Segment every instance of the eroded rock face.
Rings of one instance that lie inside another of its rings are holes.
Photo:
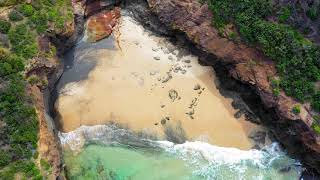
[[[229,73],[234,78],[253,87],[255,91],[260,97],[262,101],[267,108],[276,112],[276,119],[271,122],[267,122],[272,124],[272,129],[282,143],[294,154],[298,155],[305,164],[315,169],[320,173],[320,143],[315,134],[310,127],[312,123],[312,119],[310,106],[306,104],[302,106],[300,115],[296,115],[292,113],[293,106],[299,103],[281,92],[279,96],[275,96],[272,91],[271,82],[271,78],[277,76],[274,63],[260,52],[241,43],[236,43],[220,36],[215,28],[211,26],[212,15],[207,6],[202,4],[197,0],[147,0],[152,11],[157,14],[162,22],[173,29],[184,32],[189,40],[190,40],[202,50],[217,57],[211,62],[219,61],[228,66]]]
[[[118,22],[119,19],[121,15],[120,14],[120,8],[114,8],[113,10],[107,11],[103,11],[97,14],[90,17],[87,22],[87,32],[86,34],[89,42],[96,42],[109,36],[113,31],[113,29]]]
[[[87,18],[88,17],[95,14],[96,13],[102,10],[107,9],[110,7],[120,3],[122,1],[120,0],[74,0],[74,3],[81,2],[81,3],[84,8],[84,14]]]

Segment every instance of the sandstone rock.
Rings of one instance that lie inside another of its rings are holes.
[[[251,86],[262,101],[262,103],[267,109],[272,110],[274,118],[273,122],[265,122],[268,126],[272,126],[274,132],[281,143],[293,154],[297,154],[300,159],[306,166],[311,167],[320,173],[320,138],[313,132],[311,127],[312,121],[312,116],[311,111],[308,105],[302,106],[300,115],[292,115],[291,110],[292,105],[299,103],[281,92],[279,97],[274,96],[268,77],[275,77],[277,73],[273,61],[267,58],[259,51],[240,42],[235,43],[225,38],[220,37],[217,29],[212,26],[212,15],[207,5],[203,5],[197,0],[147,0],[150,7],[153,12],[158,15],[159,19],[165,24],[173,29],[184,33],[188,39],[205,52],[212,54],[216,57],[213,61],[220,61],[224,64],[228,64],[228,69],[231,76],[244,84]]]
[[[107,37],[113,32],[113,28],[116,26],[121,15],[120,14],[120,8],[115,8],[115,9],[108,11],[103,11],[95,15],[90,17],[87,22],[87,33],[88,41],[91,42],[96,42],[103,39]]]

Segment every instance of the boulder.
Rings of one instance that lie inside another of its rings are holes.
[[[113,32],[113,28],[116,26],[121,15],[120,12],[120,8],[114,8],[113,10],[107,11],[103,11],[95,15],[91,16],[88,20],[86,25],[87,29],[86,34],[89,42],[96,42],[103,39],[107,37]]]

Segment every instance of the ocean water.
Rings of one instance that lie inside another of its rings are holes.
[[[90,179],[123,180],[209,180],[213,179],[222,180],[226,179],[235,180],[291,180],[298,179],[302,168],[296,160],[289,158],[276,142],[260,150],[250,150],[246,151],[233,148],[220,147],[203,142],[186,142],[183,144],[176,144],[166,141],[161,141],[149,140],[134,134],[128,130],[118,128],[111,126],[95,126],[91,127],[82,127],[70,133],[61,133],[60,136],[64,150],[64,157],[68,179]],[[130,144],[122,140],[126,138]]]

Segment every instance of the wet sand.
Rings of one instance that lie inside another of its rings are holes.
[[[242,149],[249,149],[253,146],[248,137],[249,132],[258,127],[242,118],[238,119],[234,118],[235,111],[231,105],[231,100],[222,96],[215,85],[215,76],[212,68],[199,65],[197,57],[191,55],[186,52],[182,52],[165,39],[158,37],[146,31],[129,17],[123,16],[118,30],[109,39],[102,42],[107,47],[112,43],[114,48],[96,49],[83,51],[83,55],[78,57],[85,61],[91,61],[91,57],[95,57],[95,66],[89,73],[85,80],[67,83],[62,88],[56,104],[56,108],[60,115],[61,131],[68,132],[74,130],[82,125],[95,125],[115,122],[124,125],[133,130],[153,133],[163,138],[166,130],[180,131],[190,140],[200,140],[209,142],[215,145],[227,147],[236,147]]]

